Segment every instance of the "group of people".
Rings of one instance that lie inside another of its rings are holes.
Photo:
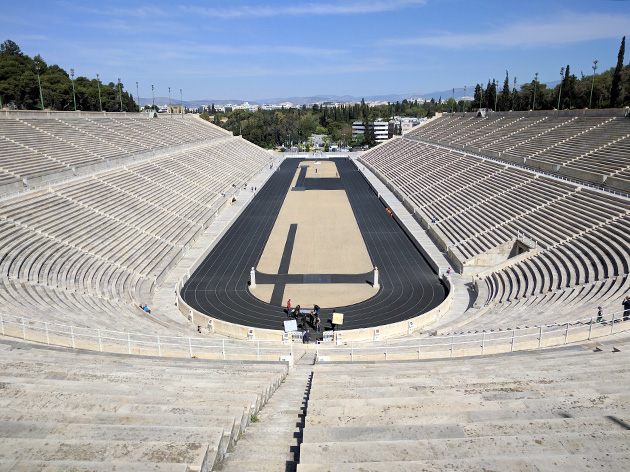
[[[630,320],[630,296],[626,296],[622,301],[623,313],[623,321],[627,321]],[[603,319],[604,314],[602,306],[598,306],[596,322],[600,323]]]
[[[314,328],[318,333],[320,330],[320,325],[321,321],[319,315],[320,307],[315,303],[313,310],[308,311],[301,309],[300,305],[298,305],[292,309],[291,304],[291,298],[287,302],[287,317],[293,319],[300,320],[302,329],[308,331],[307,327],[310,326]]]

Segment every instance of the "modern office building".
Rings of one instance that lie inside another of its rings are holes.
[[[379,120],[375,122],[369,122],[368,126],[374,130],[375,141],[378,143],[384,142],[394,136],[395,121],[383,121]],[[353,138],[360,134],[366,134],[365,123],[361,121],[354,121],[352,128],[352,134]]]

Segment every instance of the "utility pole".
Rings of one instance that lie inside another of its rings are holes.
[[[44,111],[43,95],[42,90],[40,75],[40,64],[39,60],[36,60],[35,65],[37,73],[38,79],[39,89],[40,95],[40,99],[42,111]]]
[[[593,63],[594,65],[592,66],[593,70],[593,74],[591,90],[590,94],[589,105],[589,109],[591,109],[591,105],[593,92],[594,83],[595,73],[596,73],[598,60],[594,60]]]
[[[99,102],[100,110],[102,113],[102,104],[100,86],[100,82],[99,73],[96,74],[97,78],[97,84],[98,88]]]
[[[534,89],[533,102],[532,111],[535,111],[536,90],[537,85],[538,73],[538,72],[535,73]]]
[[[75,93],[74,80],[74,69],[72,68],[70,69],[71,75],[72,86],[73,92],[74,110],[76,112],[77,110]]]
[[[515,76],[513,80],[514,82],[513,93],[512,106],[512,110],[513,112],[515,108],[516,94],[516,89],[517,77]]]
[[[560,110],[561,96],[562,87],[564,75],[564,67],[562,67],[560,71],[560,75],[561,79],[559,91],[558,104],[558,108],[557,106],[558,111]]]
[[[465,116],[466,110],[466,93],[467,87],[465,84],[464,88],[464,92],[463,109],[463,113]]]
[[[122,87],[121,78],[118,78],[119,97],[120,101],[120,109],[121,113],[123,111],[122,96]]]

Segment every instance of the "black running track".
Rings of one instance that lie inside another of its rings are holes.
[[[270,178],[183,287],[182,298],[193,308],[214,318],[251,327],[282,330],[286,314],[283,309],[282,291],[286,283],[320,282],[372,283],[372,273],[356,275],[348,274],[315,275],[307,274],[287,274],[288,270],[279,270],[280,274],[268,274],[256,273],[256,283],[276,283],[271,305],[252,296],[248,289],[251,268],[257,265],[301,159],[287,159]],[[330,159],[336,162],[340,179],[300,179],[293,191],[307,191],[311,189],[345,189],[372,262],[378,268],[381,287],[375,296],[361,303],[344,307],[336,307],[336,311],[344,313],[344,323],[341,329],[352,329],[377,326],[405,320],[426,312],[440,304],[448,294],[446,288],[394,219],[386,212],[384,207],[353,162],[347,159]],[[292,248],[291,233],[293,229],[289,231],[281,268],[288,266]],[[333,309],[321,309],[320,314],[323,329],[331,329],[330,320]]]

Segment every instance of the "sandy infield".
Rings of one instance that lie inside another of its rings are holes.
[[[256,268],[259,272],[277,275],[291,224],[298,224],[289,267],[289,274],[362,274],[373,270],[373,265],[353,213],[350,203],[344,190],[321,190],[293,191],[290,188]],[[283,304],[291,297],[293,306],[312,307],[315,303],[326,308],[355,304],[374,296],[377,290],[366,284],[286,284],[282,300]],[[290,187],[294,187],[302,165],[308,165],[306,178],[339,178],[335,162],[323,160],[300,162]],[[250,290],[253,295],[266,302],[270,302],[274,286],[270,284],[260,284]]]
[[[299,305],[303,308],[310,309],[316,304],[323,308],[335,308],[355,304],[363,301],[377,294],[378,290],[366,283],[364,284],[287,284],[283,295],[282,302],[283,306],[286,306],[286,301],[290,298],[292,307]],[[271,284],[258,284],[254,289],[250,288],[251,293],[264,302],[270,303],[272,293],[274,286]]]
[[[289,274],[355,274],[368,272],[374,268],[357,224],[345,191],[341,190],[288,191],[288,193],[257,267],[258,272],[277,274],[291,224],[298,224],[289,270]],[[335,168],[334,163],[326,162]]]

